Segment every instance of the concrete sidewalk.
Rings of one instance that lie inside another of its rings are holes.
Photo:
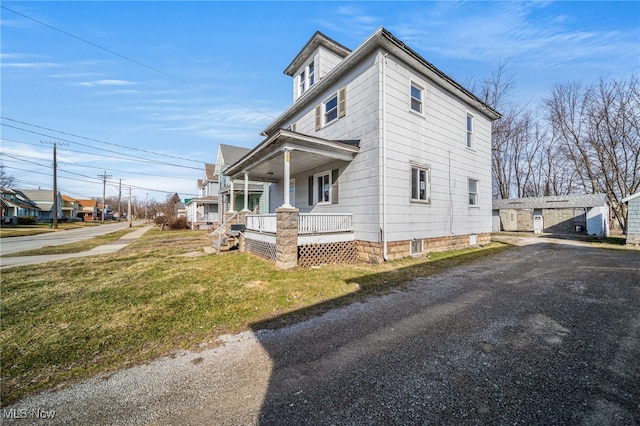
[[[17,266],[42,263],[80,257],[92,256],[111,253],[118,251],[128,245],[133,241],[141,236],[155,225],[149,225],[138,229],[122,237],[117,241],[99,246],[87,251],[83,252],[64,254],[33,256],[5,257],[0,257],[0,269]]]

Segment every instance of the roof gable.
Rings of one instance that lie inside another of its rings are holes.
[[[220,165],[229,165],[233,164],[239,160],[252,149],[247,148],[234,146],[230,145],[220,144],[219,149],[222,156],[224,163]]]
[[[482,101],[478,97],[441,71],[384,28],[380,27],[359,46],[348,53],[341,62],[330,71],[319,81],[306,91],[304,96],[299,97],[296,102],[271,123],[262,133],[269,135],[281,128],[286,126],[295,114],[306,108],[316,100],[313,93],[319,93],[336,84],[360,63],[365,60],[377,51],[381,51],[392,54],[403,62],[419,71],[432,82],[443,90],[459,99],[472,107],[492,121],[500,118],[501,114]],[[289,71],[297,69],[293,64],[286,69]],[[300,53],[296,58],[300,57]]]
[[[352,51],[318,31],[317,30],[311,38],[284,71],[285,75],[293,76],[297,69],[307,61],[320,46],[324,47],[331,52],[342,58],[345,57]]]
[[[628,197],[622,199],[622,200],[620,201],[625,203],[637,198],[640,197],[640,192],[633,194],[628,196]]]

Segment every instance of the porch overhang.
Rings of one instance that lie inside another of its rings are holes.
[[[225,170],[224,174],[234,179],[244,178],[245,173],[249,174],[252,181],[277,182],[285,178],[285,172],[283,165],[286,153],[289,155],[290,175],[294,175],[300,172],[317,167],[335,160],[351,161],[359,151],[359,141],[334,141],[315,137],[283,129],[279,129],[240,159]]]

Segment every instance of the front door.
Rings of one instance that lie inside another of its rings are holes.
[[[543,216],[538,214],[537,214],[533,216],[533,229],[535,234],[539,234],[543,233],[544,227],[543,220]]]

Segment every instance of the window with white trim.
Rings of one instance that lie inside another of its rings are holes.
[[[430,169],[425,167],[415,166],[411,166],[411,201],[430,202]]]
[[[306,85],[306,71],[304,70],[300,73],[299,78],[299,95],[301,95],[304,93]]]
[[[300,96],[307,90],[315,83],[315,68],[313,60],[304,68],[298,76],[298,96]]]
[[[346,86],[339,89],[315,108],[315,130],[317,131],[329,124],[345,116],[346,116],[347,101]]]
[[[338,118],[338,96],[336,92],[335,94],[325,101],[323,104],[324,123],[325,125],[330,123]]]
[[[468,186],[469,202],[469,206],[478,206],[478,180],[472,179],[468,179]]]
[[[422,114],[423,110],[423,99],[424,89],[420,86],[412,82],[411,85],[411,91],[410,95],[411,99],[410,102],[411,110],[416,112]]]
[[[331,171],[327,171],[322,173],[314,175],[314,191],[315,195],[314,200],[314,204],[331,203]]]
[[[474,146],[474,117],[471,113],[467,113],[466,120],[466,144],[467,148],[473,148]]]
[[[308,65],[307,70],[307,75],[308,87],[310,88],[315,82],[315,70],[314,63],[313,61]]]

